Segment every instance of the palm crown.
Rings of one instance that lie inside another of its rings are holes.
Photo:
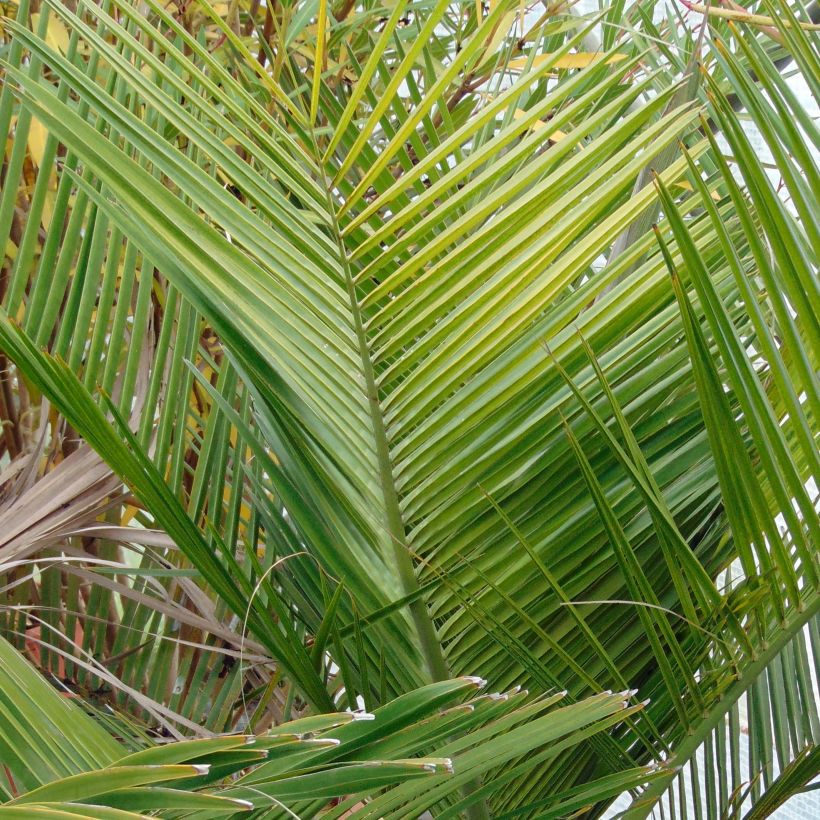
[[[667,789],[675,797],[681,766],[706,767],[695,808],[709,817],[738,811],[748,796],[762,817],[815,775],[818,721],[812,683],[817,635],[817,366],[818,130],[787,77],[796,73],[818,99],[815,9],[766,0],[749,12],[721,6],[653,20],[652,5],[613,3],[589,20],[562,6],[533,11],[518,3],[260,3],[47,2],[35,10],[21,0],[6,32],[0,121],[13,136],[5,155],[0,234],[6,241],[0,347],[12,365],[3,374],[5,496],[0,509],[6,604],[3,633],[43,668],[84,692],[109,690],[116,712],[71,710],[6,646],[9,679],[40,687],[46,726],[15,696],[2,701],[18,729],[0,733],[10,811],[37,803],[49,811],[232,811],[369,816],[564,816],[580,809],[596,816],[621,791],[632,790],[631,818],[647,816]],[[752,771],[739,768],[739,704],[748,704]],[[139,723],[173,735],[254,734],[160,745]],[[63,766],[34,765],[56,745],[70,750]],[[476,674],[504,698],[476,694]],[[375,722],[351,719],[358,708],[375,710]],[[770,162],[748,137],[752,122]]]

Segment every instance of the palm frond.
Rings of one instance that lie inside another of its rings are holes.
[[[268,760],[233,788],[245,800],[253,789],[315,813],[346,794],[330,815],[479,811],[485,799],[496,816],[554,816],[585,809],[596,816],[621,788],[634,791],[633,817],[650,814],[683,766],[707,771],[696,809],[710,816],[737,809],[747,789],[757,812],[803,786],[816,739],[816,719],[795,726],[811,692],[809,637],[816,632],[819,527],[816,512],[818,386],[817,127],[780,71],[788,64],[816,91],[817,35],[800,5],[765,1],[749,19],[709,14],[696,30],[673,11],[653,21],[644,5],[617,3],[590,20],[551,7],[532,27],[511,0],[482,9],[448,3],[260,8],[196,6],[172,12],[159,3],[45,3],[33,26],[24,0],[9,33],[0,123],[13,128],[0,201],[0,234],[5,242],[0,349],[15,365],[3,374],[4,462],[20,493],[1,513],[12,526],[0,548],[7,575],[5,635],[27,632],[26,594],[42,603],[39,660],[47,668],[98,685],[91,656],[109,659],[119,707],[141,697],[141,716],[161,713],[170,730],[231,731],[363,702],[380,715],[425,684],[479,671],[497,689],[567,690],[567,706],[553,711],[541,697],[510,696],[514,708],[456,738],[447,718],[417,735],[457,763],[453,777],[377,788],[422,773],[400,733],[360,758],[343,748],[293,751],[305,774],[264,781],[280,765]],[[739,773],[727,739],[746,697],[753,720],[753,774]],[[607,690],[638,689],[648,708],[623,711]],[[776,180],[748,139],[751,122],[767,147]],[[38,501],[67,477],[75,483],[40,509]],[[379,773],[368,770],[378,748],[389,751]],[[77,434],[99,455],[66,445]],[[589,45],[601,20],[603,47]]]

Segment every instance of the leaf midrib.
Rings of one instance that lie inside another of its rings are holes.
[[[378,474],[377,479],[382,494],[384,521],[391,544],[394,565],[404,597],[411,596],[407,605],[415,628],[420,651],[432,681],[447,680],[451,675],[434,625],[422,596],[418,595],[419,585],[409,550],[404,542],[405,528],[393,471],[389,444],[383,412],[379,399],[374,369],[351,269],[331,193],[332,185],[323,162],[318,158],[315,162],[321,174],[326,196],[329,223],[337,246],[352,316],[357,347],[360,355],[368,408],[371,420]],[[311,130],[315,157],[321,157],[315,135]]]

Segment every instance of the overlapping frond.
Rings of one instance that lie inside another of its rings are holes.
[[[818,64],[815,31],[783,2],[765,8],[775,27],[710,17],[710,30],[691,31],[674,16],[654,23],[642,7],[605,15],[601,51],[588,46],[598,23],[551,9],[532,26],[511,0],[467,9],[448,3],[316,7],[315,14],[265,11],[266,41],[205,3],[176,15],[155,1],[65,4],[49,0],[32,26],[24,0],[13,23],[0,114],[15,130],[4,179],[33,177],[24,226],[15,223],[17,190],[7,184],[0,198],[0,236],[10,240],[3,294],[2,351],[15,361],[21,394],[47,398],[114,470],[87,510],[106,519],[97,557],[123,569],[123,529],[163,529],[181,552],[142,549],[130,582],[115,574],[83,604],[76,586],[98,570],[77,566],[41,585],[57,612],[66,586],[87,615],[81,641],[130,660],[119,671],[138,691],[150,658],[194,664],[170,703],[178,725],[213,707],[213,730],[257,719],[278,696],[279,672],[228,667],[196,642],[243,657],[246,638],[272,657],[314,709],[382,703],[430,679],[479,672],[497,688],[566,689],[574,710],[590,693],[634,688],[652,704],[556,756],[547,749],[522,759],[513,744],[493,764],[452,742],[458,785],[490,801],[495,815],[556,816],[639,786],[652,760],[670,767],[634,799],[633,816],[648,814],[675,775],[672,766],[711,761],[703,798],[712,813],[739,801],[742,775],[719,779],[726,738],[746,691],[757,713],[754,759],[767,791],[801,779],[816,736],[813,723],[788,733],[807,695],[804,628],[816,629],[818,567],[816,506],[818,389],[817,128],[778,69],[792,60],[811,88]],[[336,812],[423,811],[440,793],[408,782],[361,808],[352,796]],[[184,607],[194,640],[142,652],[139,646]],[[97,552],[60,526],[49,530],[48,548],[79,558]],[[123,601],[136,629],[107,643],[100,622]],[[44,544],[36,522],[15,535],[14,549],[35,556]],[[740,108],[759,131],[777,180],[752,148]],[[200,575],[220,600],[208,610],[188,572]],[[451,785],[441,787],[444,817],[463,808]],[[49,449],[72,465],[43,409]],[[789,664],[804,671],[784,690],[771,688]],[[9,432],[5,449],[21,466],[28,455]],[[157,703],[166,699],[170,675],[147,692]],[[177,597],[164,609],[156,601],[167,588]],[[256,707],[237,705],[250,687]],[[207,680],[208,697],[189,694]]]
[[[410,812],[451,799],[466,782],[525,752],[548,745],[546,756],[554,757],[631,712],[620,693],[594,697],[581,704],[559,705],[564,693],[532,699],[519,690],[504,694],[478,694],[485,681],[472,677],[440,682],[406,694],[370,713],[331,712],[284,723],[261,735],[222,735],[165,743],[149,743],[130,753],[91,717],[52,688],[8,643],[0,640],[3,722],[0,737],[4,768],[2,815],[23,817],[25,811],[58,816],[155,816],[183,810],[190,816],[232,815],[259,808],[269,817],[292,816],[373,817]],[[618,788],[653,777],[651,769],[626,772],[619,779],[590,786],[590,792],[603,798]],[[572,795],[558,796],[558,806],[572,805]],[[466,805],[481,798],[475,794],[461,800]]]

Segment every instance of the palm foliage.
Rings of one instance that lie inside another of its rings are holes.
[[[262,812],[367,816],[600,814],[617,793],[632,790],[631,818],[647,816],[659,803],[686,814],[685,781],[697,816],[726,816],[751,799],[760,817],[816,775],[817,551],[818,286],[818,131],[785,71],[819,98],[815,10],[766,0],[747,14],[703,7],[704,19],[652,16],[653,5],[613,3],[591,20],[552,5],[539,13],[517,3],[228,4],[50,0],[35,9],[22,0],[6,20],[0,122],[9,133],[0,198],[3,457],[0,541],[4,575],[2,633],[48,674],[82,695],[95,717],[62,714],[46,683],[9,684],[3,714],[34,721],[23,693],[30,684],[54,704],[47,730],[28,722],[3,737],[10,814],[30,800],[79,814],[102,793],[101,811],[209,810],[210,801],[245,799]],[[193,779],[190,739],[228,732],[208,777]],[[40,732],[66,765],[42,771],[13,750]],[[737,737],[741,706],[748,706],[751,771],[742,771]],[[524,686],[530,692],[465,701],[478,673],[498,692]],[[371,731],[339,710],[363,707],[377,714]],[[126,754],[177,767],[150,776]],[[33,676],[22,660],[3,647],[19,681]],[[748,134],[752,123],[772,161],[762,161]],[[240,747],[251,732],[264,755]]]
[[[474,695],[485,682],[471,677],[428,685],[380,707],[374,714],[343,712],[322,714],[283,723],[263,735],[225,735],[144,746],[132,752],[80,709],[54,691],[7,643],[2,643],[4,691],[23,692],[14,705],[15,723],[4,724],[0,745],[6,762],[19,778],[9,782],[16,792],[0,809],[5,816],[26,816],[26,811],[48,816],[137,817],[144,811],[169,810],[198,811],[208,816],[249,812],[256,807],[270,815],[293,815],[293,808],[310,816],[375,817],[381,812],[434,803],[476,774],[513,759],[536,744],[551,741],[547,755],[552,757],[636,709],[625,709],[622,694],[598,696],[583,703],[554,708],[564,694],[530,700],[520,691],[499,695]],[[613,792],[657,775],[647,768],[624,772],[592,787],[600,793]],[[557,811],[570,810],[579,803],[577,795],[556,796]],[[438,744],[450,757],[418,756],[419,752]],[[212,785],[244,772],[219,789]],[[374,793],[379,797],[365,802],[362,798]]]

